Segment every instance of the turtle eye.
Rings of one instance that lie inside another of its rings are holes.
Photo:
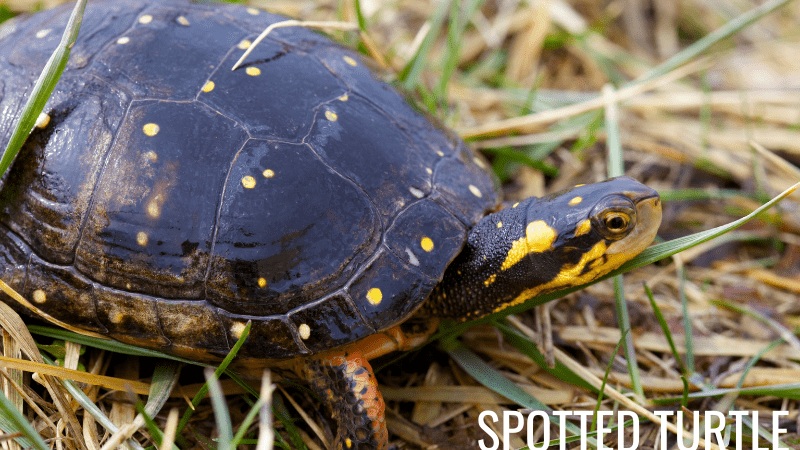
[[[623,237],[629,231],[633,224],[632,215],[625,211],[617,210],[612,210],[604,213],[600,221],[601,225],[601,232],[609,238],[614,239]]]

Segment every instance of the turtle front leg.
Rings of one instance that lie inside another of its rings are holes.
[[[306,375],[314,391],[326,401],[335,419],[339,424],[333,447],[338,450],[386,450],[388,446],[388,433],[385,420],[385,405],[372,369],[369,363],[359,351],[352,352],[342,351],[341,354],[327,356],[323,359],[310,359],[306,365]]]
[[[438,319],[420,318],[408,320],[402,324],[383,331],[337,349],[326,351],[306,360],[300,369],[303,376],[308,380],[315,391],[327,404],[338,424],[338,429],[333,447],[337,450],[388,450],[388,433],[385,420],[385,407],[383,398],[378,389],[378,384],[368,360],[396,351],[410,350],[425,343],[430,335],[438,328]]]

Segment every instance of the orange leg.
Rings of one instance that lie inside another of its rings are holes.
[[[388,433],[385,420],[385,405],[372,369],[368,360],[396,350],[407,350],[423,344],[432,331],[436,328],[439,322],[428,322],[422,331],[407,334],[398,326],[348,345],[342,348],[324,352],[309,359],[306,363],[303,371],[315,392],[327,402],[338,425],[338,429],[333,448],[340,450],[386,450],[388,446]]]

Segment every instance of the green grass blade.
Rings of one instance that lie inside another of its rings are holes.
[[[529,409],[546,412],[553,423],[559,425],[559,419],[551,414],[552,410],[519,387],[462,345],[457,340],[442,340],[442,346],[452,359],[473,378],[488,388]],[[569,442],[582,436],[580,429],[567,421],[566,426],[568,431],[574,435],[571,439],[564,440]],[[597,446],[596,440],[591,437],[586,437],[586,442],[593,446]],[[551,442],[547,445],[555,445],[559,441]]]
[[[714,44],[735,34],[743,29],[759,20],[763,17],[779,8],[788,4],[791,0],[770,0],[748,11],[708,34],[696,42],[673,56],[648,72],[632,83],[635,84],[658,77],[671,71],[706,51]]]
[[[218,380],[218,375],[210,368],[206,368],[204,372],[214,414],[218,437],[217,438],[217,450],[233,450],[232,442],[233,438],[231,419],[225,398],[220,384]]]
[[[419,78],[425,66],[429,61],[428,56],[448,15],[450,5],[450,1],[442,1],[439,5],[433,16],[429,19],[430,27],[428,32],[417,52],[402,71],[398,75],[398,79],[402,81],[402,87],[410,91],[415,91],[415,88],[419,82]]]
[[[36,121],[55,87],[68,61],[70,50],[77,37],[83,16],[86,0],[80,0],[75,5],[59,45],[46,64],[42,73],[36,82],[29,98],[13,129],[14,130],[0,161],[0,177],[4,174],[16,156],[35,125]]]
[[[0,391],[0,427],[6,433],[13,433],[20,432],[23,436],[15,438],[22,448],[28,449],[31,448],[38,450],[49,450],[49,447],[29,422],[7,397]]]
[[[503,335],[503,339],[528,357],[537,364],[540,368],[556,378],[572,385],[578,386],[590,391],[597,391],[594,387],[561,363],[557,361],[555,368],[550,368],[547,363],[544,356],[538,349],[535,343],[509,326],[507,322],[495,322],[494,325]]]
[[[248,321],[240,337],[231,350],[220,364],[213,372],[216,379],[224,372],[248,337],[251,328],[252,322]],[[177,428],[176,434],[179,434],[187,425],[196,408],[209,391],[209,386],[206,382],[198,391],[192,400],[192,408],[188,408],[182,417]],[[210,366],[206,369],[212,369]]]
[[[686,374],[687,370],[678,352],[671,332],[664,316],[654,299],[652,292],[646,282],[644,285],[645,292],[649,300],[655,316],[658,321],[663,333],[666,338],[672,354],[675,359],[681,373]]]

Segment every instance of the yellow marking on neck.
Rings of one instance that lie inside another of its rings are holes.
[[[581,203],[583,199],[579,196],[576,196],[570,200],[568,204],[571,206],[573,206],[577,205]]]
[[[382,300],[382,291],[378,288],[372,288],[367,292],[366,296],[369,303],[376,306],[380,304]]]
[[[586,266],[604,255],[608,248],[604,241],[600,241],[582,256],[581,260],[575,265],[564,267],[557,276],[547,283],[525,290],[511,301],[496,307],[492,312],[497,312],[511,306],[520,304],[538,295],[587,283],[598,277],[598,274],[607,272],[626,260],[622,257],[620,261],[614,260],[598,266],[591,265],[591,270],[583,273]]]
[[[532,253],[539,253],[548,250],[556,239],[557,235],[554,229],[549,226],[546,222],[540,220],[529,223],[526,228],[525,236],[520,238],[513,242],[505,260],[501,266],[501,270],[506,270],[518,262],[525,256]]]
[[[575,237],[581,236],[588,233],[591,229],[591,219],[587,219],[583,221],[576,227],[576,230],[574,236]]]
[[[434,246],[434,242],[428,237],[423,237],[421,240],[420,244],[423,250],[427,252],[431,252],[433,250]]]

